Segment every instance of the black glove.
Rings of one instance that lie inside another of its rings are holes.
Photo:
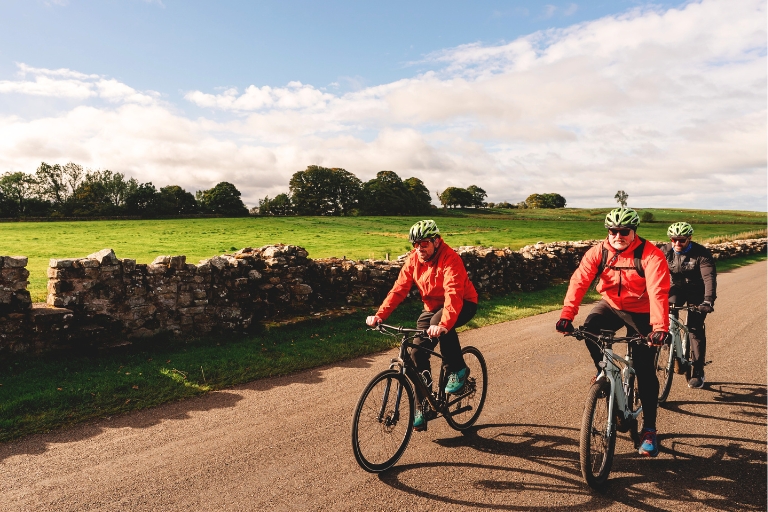
[[[670,338],[669,333],[664,331],[653,331],[648,337],[648,341],[651,346],[661,346],[667,343]]]
[[[710,313],[714,311],[713,305],[708,301],[704,301],[703,303],[698,306],[698,311],[702,313]]]
[[[574,331],[574,327],[572,321],[564,318],[561,318],[556,324],[556,331],[563,333],[570,333]]]

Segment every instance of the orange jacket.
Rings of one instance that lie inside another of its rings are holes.
[[[426,310],[432,311],[444,307],[439,325],[449,330],[453,327],[463,306],[463,300],[477,303],[478,295],[468,276],[461,257],[443,241],[434,256],[429,262],[420,262],[416,249],[412,250],[405,262],[393,287],[376,313],[382,320],[386,319],[406,297],[415,282],[419,291]]]
[[[668,311],[668,298],[670,286],[670,272],[663,252],[650,242],[646,242],[641,259],[641,263],[646,277],[641,277],[634,268],[634,250],[641,242],[638,236],[612,263],[617,252],[610,244],[607,239],[589,249],[582,259],[579,266],[572,276],[562,310],[561,317],[572,321],[578,312],[580,303],[596,276],[602,257],[602,250],[604,246],[608,249],[608,260],[595,288],[614,309],[640,313],[650,313],[650,321],[654,331],[668,331],[669,326]],[[623,268],[612,270],[611,266]]]

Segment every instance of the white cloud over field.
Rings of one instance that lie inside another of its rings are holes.
[[[609,206],[617,189],[628,191],[632,206],[766,209],[766,16],[764,0],[707,1],[664,11],[649,7],[560,29],[534,33],[502,45],[467,44],[425,56],[420,64],[434,70],[397,81],[338,95],[318,86],[293,81],[282,87],[254,85],[215,92],[191,90],[176,104],[165,94],[137,90],[115,79],[69,70],[46,70],[20,64],[18,76],[0,82],[0,93],[37,106],[33,99],[49,101],[48,107],[0,113],[0,171],[34,170],[40,162],[63,163],[70,160],[94,168],[111,169],[160,186],[172,183],[191,189],[208,188],[223,179],[237,184],[249,206],[264,196],[286,191],[291,174],[313,164],[346,168],[365,181],[383,169],[421,178],[431,190],[476,184],[488,191],[490,201],[518,201],[535,192],[559,192],[574,206]],[[184,109],[204,113],[197,118],[185,113]]]

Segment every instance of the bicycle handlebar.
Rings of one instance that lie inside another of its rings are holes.
[[[670,312],[677,311],[681,311],[685,310],[686,311],[693,312],[698,311],[698,307],[697,305],[693,305],[679,306],[671,305],[669,306],[669,310]]]
[[[582,326],[570,333],[566,333],[565,336],[572,336],[580,340],[587,338],[594,342],[604,341],[608,341],[611,343],[628,343],[645,344],[645,336],[637,335],[629,337],[615,337],[611,334],[596,334],[586,331]]]
[[[396,333],[409,333],[418,334],[422,335],[427,336],[427,331],[423,329],[413,329],[407,328],[400,326],[393,326],[382,323],[379,323],[375,326],[370,329],[393,334]]]

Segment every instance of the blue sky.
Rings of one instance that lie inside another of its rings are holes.
[[[752,0],[645,3],[636,1],[582,2],[267,2],[5,0],[0,9],[0,171],[33,171],[40,161],[63,163],[71,160],[93,169],[106,168],[163,186],[172,182],[193,191],[226,179],[238,185],[250,207],[260,198],[286,191],[290,175],[310,164],[344,167],[366,181],[383,168],[422,179],[431,190],[475,184],[489,191],[489,200],[520,201],[532,192],[559,192],[574,206],[610,206],[616,189],[625,189],[636,207],[694,207],[766,209],[766,60],[765,2]]]

